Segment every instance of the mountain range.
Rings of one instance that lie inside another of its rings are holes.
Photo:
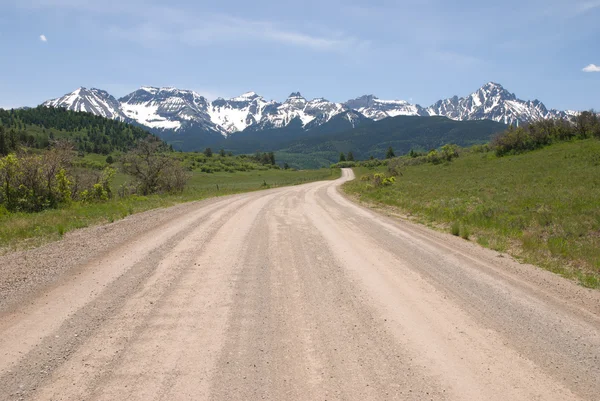
[[[220,142],[225,138],[244,135],[245,139],[268,138],[273,139],[276,134],[299,137],[320,133],[342,132],[353,128],[367,121],[379,121],[389,117],[406,116],[441,116],[457,121],[490,120],[506,124],[516,124],[552,118],[570,118],[578,113],[571,111],[548,110],[539,100],[521,100],[498,83],[489,82],[466,97],[454,97],[441,100],[426,108],[403,100],[383,100],[369,94],[341,103],[332,102],[322,98],[307,100],[298,92],[294,92],[283,102],[268,100],[252,91],[230,99],[219,98],[211,102],[197,92],[169,87],[164,88],[144,87],[118,99],[103,90],[80,88],[59,98],[43,102],[44,106],[60,107],[75,111],[84,111],[109,118],[137,124],[175,144],[181,150],[194,150],[200,147]]]

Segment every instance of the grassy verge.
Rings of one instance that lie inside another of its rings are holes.
[[[29,248],[59,239],[68,231],[93,225],[116,221],[131,214],[146,211],[154,208],[171,206],[179,203],[232,194],[282,186],[295,185],[313,181],[332,179],[340,177],[340,169],[307,170],[303,171],[281,170],[272,169],[230,173],[222,172],[209,174],[198,171],[193,172],[189,184],[184,193],[177,195],[156,195],[145,197],[132,197],[121,199],[113,199],[107,202],[86,204],[77,202],[67,207],[35,213],[18,213],[0,214],[0,254],[11,250]],[[126,176],[118,175],[113,185],[117,186],[125,180]]]
[[[432,225],[495,250],[509,253],[526,262],[535,264],[569,278],[578,280],[582,285],[592,288],[600,288],[600,141],[592,139],[558,144],[547,148],[515,156],[497,157],[490,153],[465,153],[450,163],[437,165],[427,164],[405,167],[394,185],[376,188],[361,180],[361,176],[374,171],[366,168],[356,168],[357,180],[344,184],[345,191],[367,201],[391,206],[423,223]]]

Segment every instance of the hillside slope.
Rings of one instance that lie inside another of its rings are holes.
[[[23,145],[36,148],[47,148],[51,140],[68,139],[75,143],[78,150],[91,153],[107,154],[113,151],[125,151],[132,147],[136,140],[147,137],[150,133],[144,129],[118,120],[102,117],[91,113],[70,111],[66,109],[40,106],[32,109],[0,110],[0,130],[4,132],[0,138],[0,154],[4,154],[11,150],[16,150],[17,146]]]
[[[411,215],[422,222],[433,223],[448,228],[452,225],[457,234],[475,238],[481,245],[500,251],[507,251],[518,257],[569,277],[577,277],[585,286],[600,287],[600,142],[597,138],[578,141],[558,143],[539,150],[512,156],[496,157],[494,153],[464,153],[450,163],[435,165],[430,163],[401,167],[402,176],[396,177],[396,184],[376,188],[363,181],[357,180],[343,187],[348,193],[359,195],[362,200],[397,207],[401,213]],[[358,176],[374,172],[366,169],[357,169]]]
[[[325,153],[329,155],[329,161],[337,161],[340,152],[347,152],[352,151],[357,159],[365,159],[371,156],[383,158],[388,147],[392,146],[397,154],[404,154],[412,150],[428,150],[437,148],[445,144],[452,143],[462,146],[488,142],[494,134],[507,128],[504,124],[487,120],[477,121],[456,121],[443,117],[399,116],[384,119],[376,122],[366,121],[354,129],[324,137],[317,137],[300,140],[283,150],[288,153],[304,154]]]

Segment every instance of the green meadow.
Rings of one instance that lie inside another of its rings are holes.
[[[358,180],[344,184],[345,192],[359,197],[364,202],[390,206],[418,221],[449,232],[501,252],[508,252],[522,261],[535,264],[569,278],[577,280],[586,287],[600,288],[600,142],[596,139],[585,140],[559,143],[545,148],[522,154],[499,157],[493,152],[477,153],[463,149],[459,157],[448,163],[408,165],[401,168],[394,184],[386,186],[376,186],[359,178],[368,174],[387,171],[387,167],[355,167]]]
[[[50,209],[35,213],[9,213],[0,207],[0,251],[4,253],[11,250],[30,248],[59,239],[66,233],[72,230],[98,224],[109,223],[132,214],[156,208],[172,206],[179,203],[194,201],[208,198],[283,186],[296,185],[313,181],[332,179],[340,177],[340,169],[303,170],[263,169],[230,172],[220,171],[209,173],[203,172],[199,169],[191,171],[189,181],[183,193],[179,194],[159,194],[147,196],[129,196],[122,198],[116,196],[105,202],[86,203],[82,202],[75,202],[57,209]],[[113,180],[113,193],[117,194],[119,186],[129,179],[124,173],[118,173]],[[97,155],[90,155],[85,157],[89,163],[102,163],[104,158]],[[192,155],[182,155],[181,158],[192,158]]]

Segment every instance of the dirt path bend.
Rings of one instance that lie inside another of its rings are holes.
[[[339,193],[338,186],[354,176],[346,169],[341,179],[221,198],[134,216],[109,226],[79,231],[57,244],[0,258],[0,400],[429,400],[600,400],[600,292],[588,290],[548,273],[454,237],[379,215],[352,203]]]

